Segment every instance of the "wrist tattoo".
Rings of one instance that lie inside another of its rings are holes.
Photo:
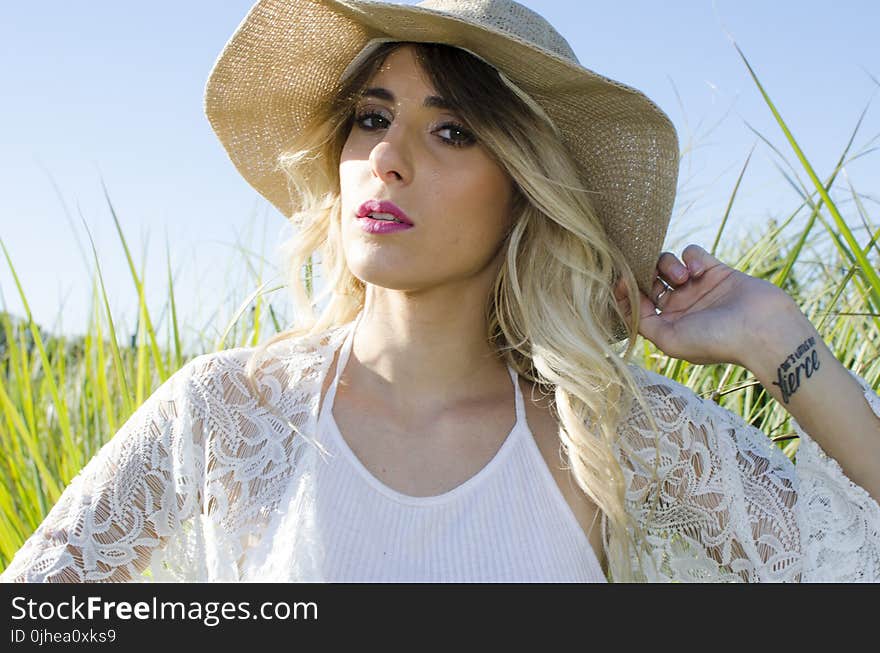
[[[801,371],[808,379],[820,366],[818,352],[815,348],[815,337],[810,337],[799,346],[795,351],[782,361],[777,369],[777,381],[773,381],[780,389],[784,403],[789,403],[789,399],[800,386],[801,382]]]

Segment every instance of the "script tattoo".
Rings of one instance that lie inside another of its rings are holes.
[[[801,371],[808,379],[820,366],[817,350],[815,348],[815,337],[810,337],[805,341],[778,366],[777,373],[778,382],[773,381],[780,389],[784,403],[788,403],[791,396],[801,386]]]

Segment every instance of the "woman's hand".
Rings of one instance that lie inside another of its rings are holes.
[[[790,296],[773,284],[733,269],[692,243],[683,250],[681,262],[670,252],[663,252],[658,259],[656,280],[650,298],[639,292],[640,333],[669,356],[698,364],[733,363],[748,369],[762,386],[790,413],[800,427],[818,443],[823,452],[838,463],[846,476],[866,491],[876,501],[880,501],[880,423],[866,399],[867,392],[840,362]],[[615,289],[615,295],[626,315],[629,304],[622,282]]]
[[[732,363],[746,367],[760,354],[763,334],[784,332],[788,325],[806,319],[791,298],[774,284],[738,271],[720,261],[698,245],[690,244],[683,250],[681,262],[671,252],[664,252],[659,256],[651,297],[639,292],[640,334],[656,345],[664,354],[697,364]],[[615,295],[625,315],[629,315],[629,303],[622,279],[615,289]]]

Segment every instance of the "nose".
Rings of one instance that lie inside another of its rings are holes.
[[[369,157],[370,164],[373,175],[384,182],[407,181],[411,179],[412,168],[410,155],[406,143],[406,136],[404,130],[397,124],[393,124],[385,133],[385,137],[372,148]]]

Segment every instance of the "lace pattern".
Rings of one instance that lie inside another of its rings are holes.
[[[322,382],[347,329],[339,327],[322,334],[274,344],[258,368],[257,381],[262,398],[286,419],[281,419],[259,403],[245,383],[245,366],[253,350],[241,348],[201,356],[189,362],[152,394],[70,484],[40,526],[24,544],[0,579],[27,582],[292,580],[319,581],[321,546],[307,526],[314,502],[310,477],[320,453],[306,436],[315,430]],[[632,366],[661,432],[653,431],[637,404],[621,425],[618,455],[627,483],[627,507],[645,531],[648,547],[640,568],[646,581],[880,581],[880,506],[794,423],[801,440],[796,466],[761,432],[733,413],[661,375]],[[854,372],[867,401],[880,420],[880,397]],[[279,530],[292,540],[290,547],[269,546]]]
[[[880,508],[875,500],[861,487],[853,482],[844,474],[836,460],[826,455],[793,418],[792,423],[801,440],[797,455],[797,467],[801,481],[801,500],[804,506],[799,512],[805,534],[804,545],[806,580],[817,582],[880,582]],[[861,376],[849,371],[863,389],[865,398],[876,416],[880,419],[880,398]]]

